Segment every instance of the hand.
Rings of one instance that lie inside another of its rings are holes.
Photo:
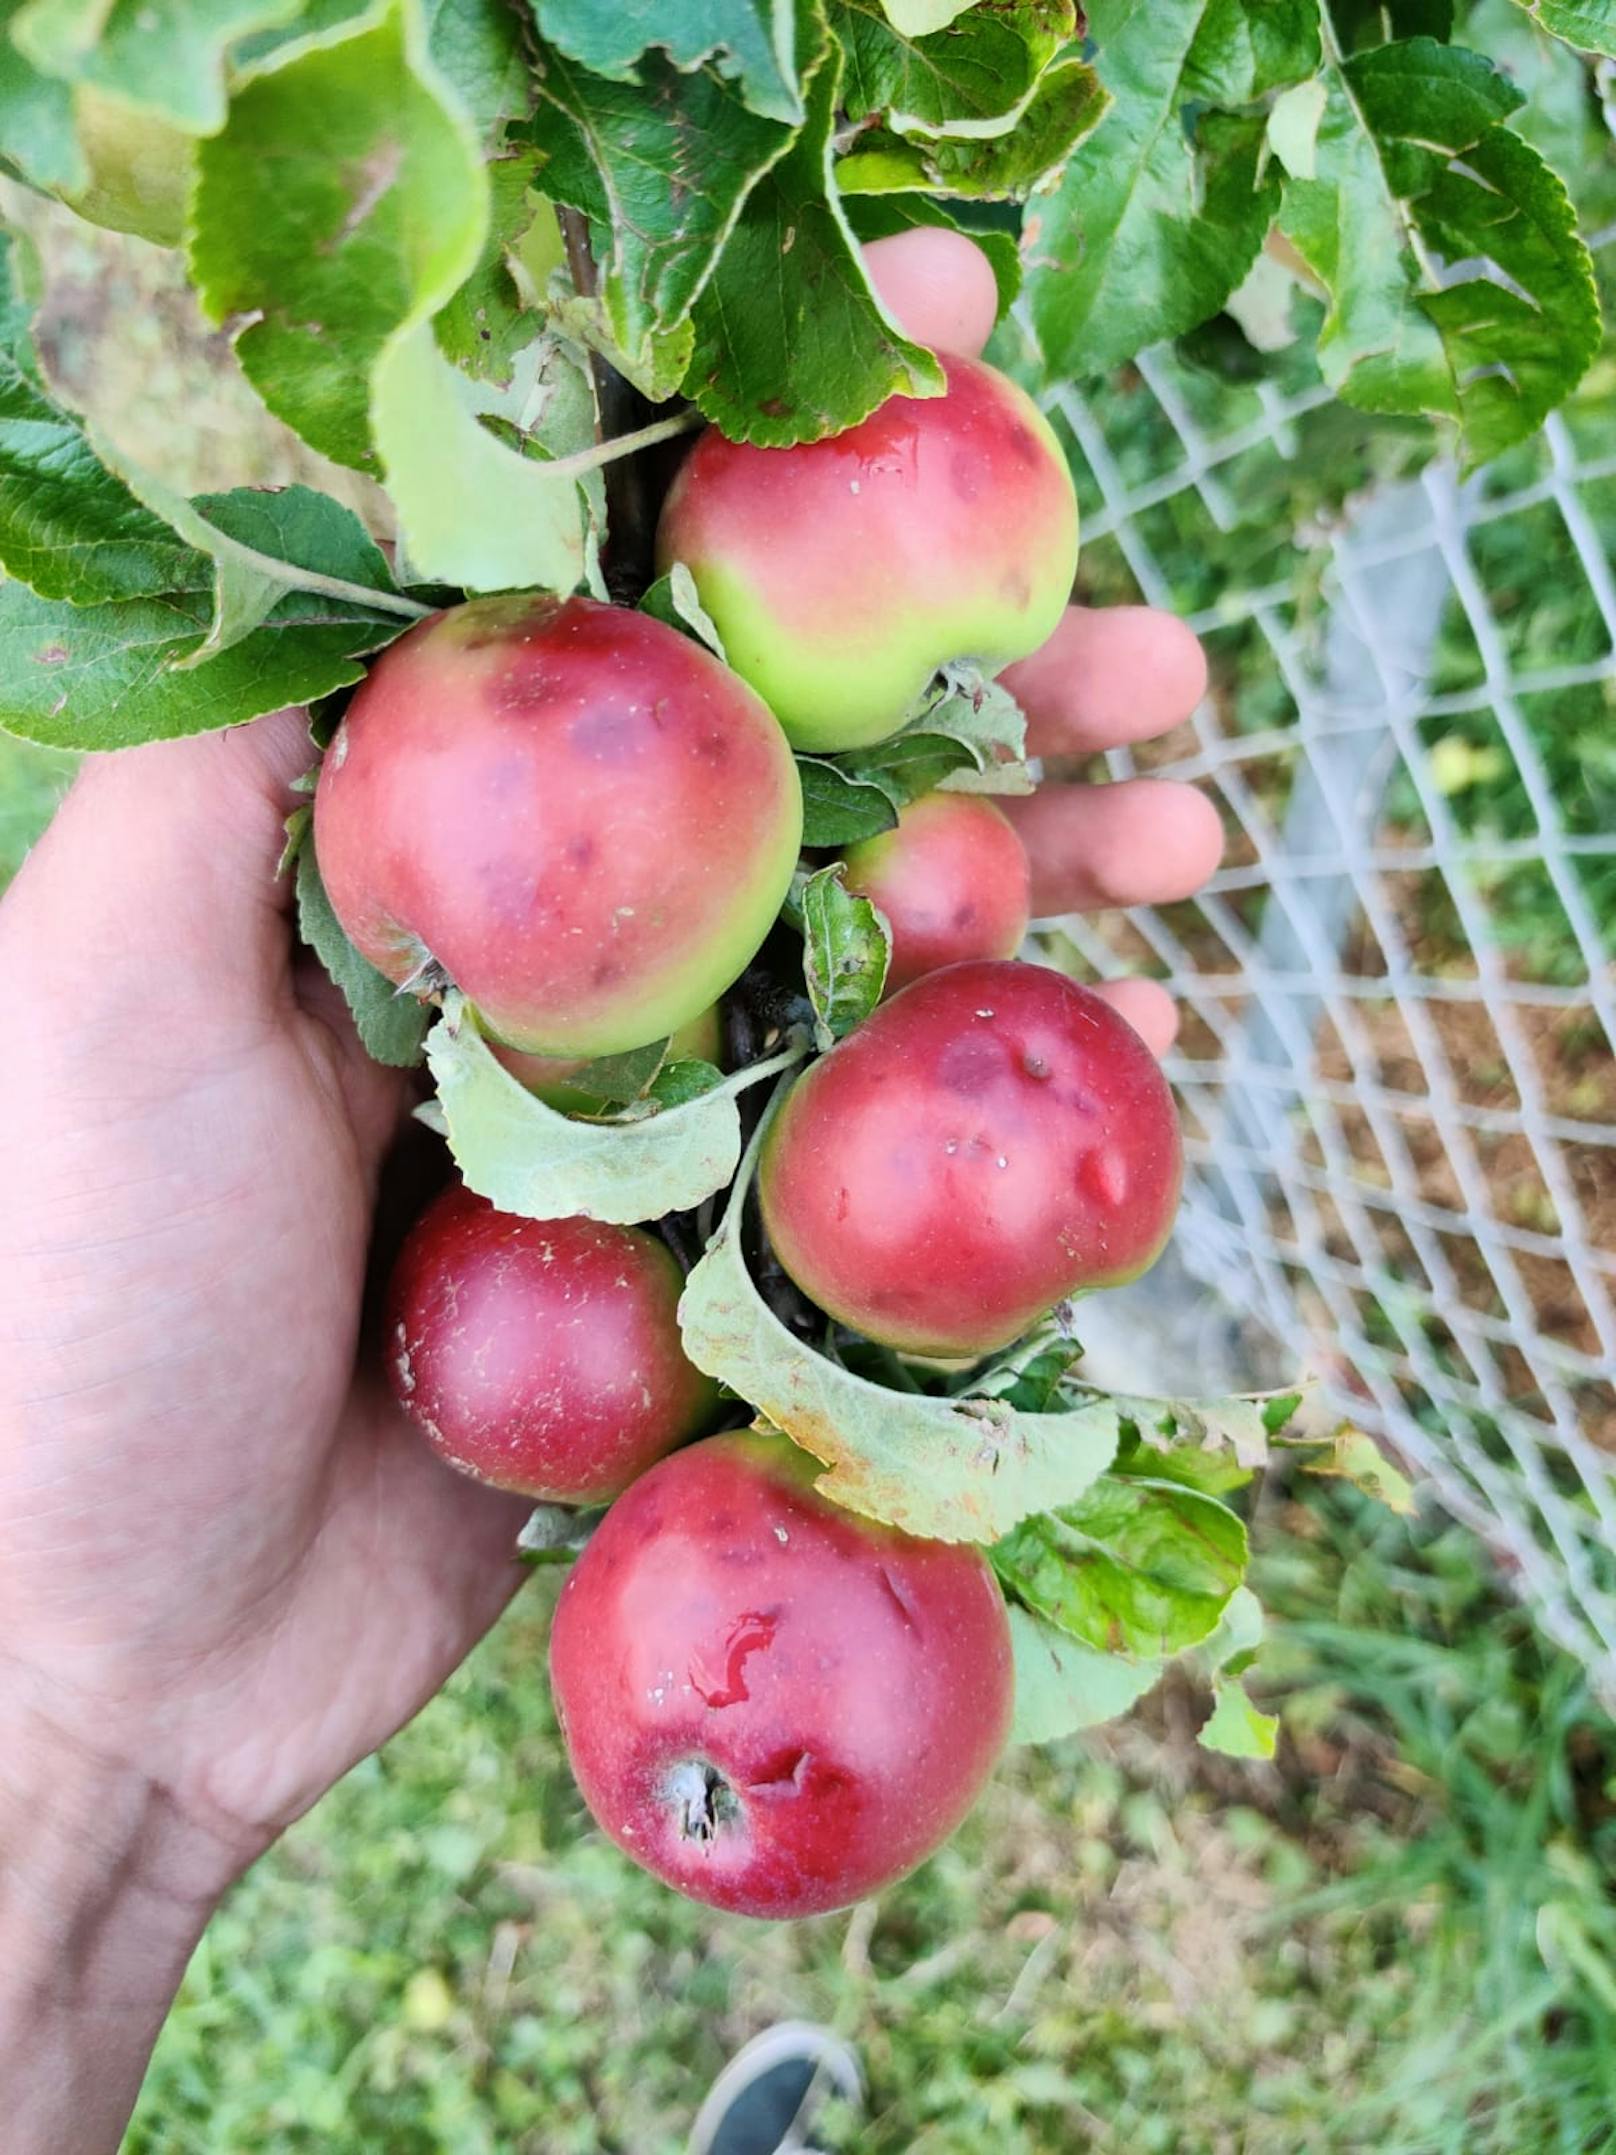
[[[11,1015],[0,1144],[0,1964],[10,1919],[25,1997],[50,1998],[52,1940],[90,1936],[99,2023],[83,2014],[85,1971],[73,1967],[80,2054],[8,2128],[22,2150],[55,2146],[70,2114],[76,2149],[111,2146],[185,1954],[214,1899],[279,1830],[419,1708],[496,1616],[519,1579],[512,1543],[525,1507],[452,1475],[402,1426],[359,1343],[363,1281],[379,1172],[406,1105],[402,1081],[368,1063],[327,986],[292,949],[284,888],[273,879],[290,781],[309,757],[300,720],[284,713],[235,733],[146,748],[88,768],[0,910],[0,965]],[[1144,780],[1102,792],[1058,789],[1019,808],[1041,910],[1179,897],[1216,861],[1217,817],[1188,788]],[[1158,730],[1186,715],[1204,680],[1194,640],[1164,616],[1071,613],[1049,649],[1015,670],[1038,752],[1070,752]],[[871,250],[879,283],[915,333],[975,350],[991,322],[991,283],[977,250],[947,235],[913,234]],[[1139,983],[1112,992],[1155,1044],[1172,1037],[1160,990]],[[7,2013],[0,1998],[0,2080],[21,2084],[5,2046]]]

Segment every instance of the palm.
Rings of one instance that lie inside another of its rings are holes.
[[[355,1358],[377,1170],[400,1109],[396,1080],[366,1064],[344,1029],[300,1004],[270,879],[282,777],[299,752],[295,728],[279,723],[242,740],[151,752],[74,803],[0,914],[0,957],[18,1007],[39,1013],[8,1064],[0,1175],[8,1194],[0,1236],[0,1634],[42,1709],[96,1749],[138,1755],[142,1770],[259,1831],[281,1824],[418,1708],[497,1613],[518,1576],[510,1554],[519,1508],[447,1473],[400,1426],[377,1374]],[[220,889],[158,845],[174,880],[151,894],[162,815],[206,759],[215,818],[246,825],[217,839],[240,848]],[[144,1007],[131,1009],[129,980],[147,984]]]

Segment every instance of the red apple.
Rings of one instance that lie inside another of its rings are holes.
[[[627,1051],[673,1033],[711,1004],[745,967],[772,925],[796,862],[801,832],[800,788],[788,745],[763,703],[707,651],[650,616],[585,600],[528,595],[477,600],[424,621],[385,652],[354,696],[325,760],[315,803],[316,852],[332,905],[352,941],[391,980],[412,983],[430,962],[459,987],[497,1038],[534,1054],[590,1058]]]
[[[945,357],[946,393],[930,400],[893,396],[865,421],[837,436],[781,449],[739,444],[711,429],[700,437],[668,494],[657,536],[660,565],[685,562],[721,635],[729,664],[767,699],[794,744],[803,750],[834,751],[881,741],[902,727],[937,668],[967,658],[991,672],[1036,650],[1052,633],[1067,602],[1076,568],[1078,521],[1073,484],[1058,440],[1035,404],[1017,385],[982,362]]]
[[[974,962],[927,975],[883,1006],[804,1074],[789,1093],[766,1138],[758,1172],[762,1217],[779,1261],[806,1295],[845,1325],[900,1350],[947,1357],[978,1354],[1009,1345],[1069,1294],[1131,1280],[1157,1257],[1171,1229],[1181,1179],[1181,1144],[1171,1093],[1149,1048],[1103,999],[1052,969],[1014,962]]]
[[[845,854],[847,890],[867,896],[885,916],[893,936],[886,992],[890,995],[927,973],[963,960],[1013,957],[1025,936],[1029,919],[1029,864],[1020,838],[1000,809],[983,796],[938,791],[920,797],[901,810],[896,827],[850,847]]]
[[[389,1371],[397,1401],[447,1463],[484,1481],[543,1500],[580,1504],[605,1502],[712,1416],[717,1390],[683,1354],[676,1316],[683,1274],[667,1247],[648,1232],[578,1218],[537,1221],[506,1214],[461,1187],[437,1199],[408,1236],[392,1279],[389,1306]]]
[[[985,1558],[972,1546],[924,1541],[841,1510],[813,1492],[814,1464],[782,1439],[739,1433],[713,1437],[653,1467],[610,1511],[568,1579],[555,1614],[550,1657],[553,1690],[577,1782],[597,1822],[636,1861],[695,1900],[757,1917],[797,1918],[844,1906],[899,1879],[947,1839],[976,1799],[1008,1735],[1013,1681],[1004,1605]]]

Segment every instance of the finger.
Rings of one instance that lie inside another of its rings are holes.
[[[0,933],[8,946],[49,954],[68,977],[52,981],[59,996],[87,973],[115,984],[128,1001],[131,1024],[181,991],[236,1004],[286,975],[288,883],[276,877],[292,778],[313,759],[302,714],[290,710],[229,731],[90,758],[48,831],[29,857],[0,915]]]
[[[1088,754],[1164,733],[1187,718],[1206,691],[1206,661],[1197,637],[1175,616],[1141,605],[1105,609],[1069,608],[1049,641],[1030,657],[1007,667],[1001,677],[1029,720],[1029,749],[1036,754]]]
[[[1192,786],[1168,780],[1137,779],[1096,786],[1051,786],[1029,799],[1001,801],[1027,847],[1031,869],[1031,903],[1036,918],[1072,911],[1169,903],[1191,895],[1214,873],[1224,847],[1221,822],[1210,801]]]
[[[980,353],[993,330],[998,310],[998,286],[985,254],[964,235],[947,229],[922,227],[868,243],[864,250],[865,265],[880,301],[908,336],[931,349],[974,356]]]
[[[1095,991],[1124,1017],[1156,1056],[1161,1057],[1174,1044],[1179,1028],[1179,1014],[1174,998],[1157,982],[1140,977],[1096,985]]]

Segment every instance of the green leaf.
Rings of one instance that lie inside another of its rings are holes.
[[[411,1067],[422,1062],[424,1041],[434,1013],[424,1003],[403,992],[372,967],[352,945],[332,908],[321,878],[313,844],[304,840],[295,865],[299,932],[341,991],[351,1011],[362,1045],[373,1060],[390,1066]]]
[[[809,849],[838,849],[896,826],[899,805],[880,783],[855,778],[829,760],[801,756],[797,759],[804,811],[803,845]]]
[[[665,1038],[621,1055],[597,1059],[582,1064],[568,1079],[569,1086],[603,1103],[620,1106],[633,1102],[648,1092],[666,1060],[669,1041]]]
[[[450,363],[472,378],[509,387],[517,354],[535,339],[543,323],[527,302],[509,261],[545,207],[530,190],[536,176],[536,152],[507,154],[487,167],[492,202],[487,234],[476,268],[437,315],[434,326],[438,346]]]
[[[1161,1672],[1159,1663],[1131,1661],[1095,1650],[1014,1604],[1008,1608],[1014,1671],[1014,1704],[1010,1741],[1021,1745],[1052,1742],[1125,1713],[1158,1682]]]
[[[946,27],[924,31],[901,30],[876,0],[838,0],[829,17],[846,53],[842,105],[850,121],[878,115],[893,132],[1002,134],[1012,128],[1046,68],[1075,31],[1074,10],[1069,0],[1019,0],[1019,4],[957,11]]]
[[[1599,315],[1591,264],[1564,187],[1535,149],[1502,123],[1520,100],[1510,83],[1477,53],[1421,38],[1375,47],[1326,72],[1328,98],[1308,172],[1290,175],[1280,225],[1329,295],[1318,353],[1325,376],[1347,402],[1378,413],[1443,415],[1457,421],[1464,457],[1473,466],[1530,434],[1578,381],[1599,348]]]
[[[234,42],[256,30],[294,20],[302,0],[210,0],[202,7],[193,0],[32,0],[14,17],[13,41],[36,68],[63,81],[88,85],[158,114],[190,133],[211,134],[224,124],[227,100],[227,57]]]
[[[640,602],[640,609],[699,642],[721,659],[726,655],[716,625],[701,604],[693,576],[685,563],[675,562],[671,569],[660,577],[647,589]]]
[[[709,65],[682,73],[662,59],[645,62],[639,80],[621,82],[586,73],[558,53],[549,53],[538,77],[542,101],[532,131],[545,158],[543,189],[590,218],[600,276],[600,298],[610,335],[627,360],[642,371],[650,360],[653,341],[685,323],[756,180],[790,147],[792,126],[747,110],[736,87]]]
[[[664,1064],[649,1089],[649,1097],[662,1106],[672,1108],[702,1097],[724,1084],[724,1073],[715,1066],[699,1058],[683,1058]]]
[[[860,139],[859,146],[836,165],[836,182],[844,195],[902,193],[930,188],[960,198],[989,199],[1019,198],[1053,183],[1077,145],[1099,124],[1111,102],[1091,67],[1075,59],[1047,71],[1012,131],[987,137],[913,134],[907,139],[882,129]]]
[[[1367,1433],[1345,1424],[1334,1435],[1326,1455],[1306,1461],[1304,1471],[1321,1476],[1344,1479],[1401,1516],[1413,1516],[1418,1508],[1414,1489],[1408,1478],[1390,1461]]]
[[[968,12],[974,6],[974,0],[883,0],[884,12],[894,28],[906,36],[920,36],[943,29]]]
[[[873,1384],[815,1351],[786,1328],[762,1300],[747,1270],[739,1241],[744,1175],[717,1234],[690,1276],[679,1308],[686,1355],[830,1468],[816,1485],[835,1502],[924,1536],[951,1541],[994,1541],[1031,1512],[1074,1500],[1103,1472],[1116,1447],[1116,1417],[1101,1403],[1070,1413],[1021,1415],[1005,1401],[973,1397],[930,1397]]]
[[[1616,9],[1609,0],[1516,0],[1542,31],[1582,51],[1616,57]]]
[[[876,298],[831,176],[831,146],[838,101],[841,49],[826,39],[807,70],[808,116],[790,151],[754,186],[694,309],[695,345],[685,386],[700,410],[734,439],[774,445],[817,439],[849,428],[894,394],[925,395],[940,392],[944,378],[935,357],[902,335]],[[805,14],[805,38],[818,28]]]
[[[1258,1710],[1239,1678],[1217,1678],[1213,1684],[1214,1710],[1198,1732],[1197,1740],[1202,1747],[1219,1754],[1239,1759],[1270,1760],[1275,1754],[1279,1722],[1276,1717]]]
[[[1217,1627],[1195,1650],[1188,1664],[1200,1673],[1213,1677],[1224,1672],[1237,1675],[1249,1669],[1262,1642],[1265,1629],[1264,1611],[1256,1595],[1249,1587],[1242,1585],[1232,1595]]]
[[[947,683],[901,732],[872,749],[850,753],[838,759],[839,767],[854,779],[877,785],[900,806],[936,788],[1018,794],[1031,792],[1034,785],[1024,763],[1026,720],[1012,696],[998,684],[973,677],[967,684]]]
[[[860,242],[886,237],[918,227],[949,229],[965,234],[986,256],[998,287],[998,312],[1001,320],[1018,297],[1023,279],[1020,251],[1013,236],[1007,231],[967,228],[949,214],[945,206],[922,195],[912,193],[855,195],[844,192],[844,210]],[[843,159],[838,174],[846,167]]]
[[[0,0],[0,165],[16,172],[37,188],[71,193],[83,187],[88,176],[85,161],[76,133],[72,93],[68,85],[37,70],[22,53],[10,33],[22,0]]]
[[[205,590],[80,606],[44,599],[13,580],[0,585],[0,727],[48,746],[100,750],[227,727],[288,705],[304,703],[363,677],[362,656],[397,636],[399,620],[304,593],[289,594],[266,623],[194,671],[176,671],[211,632],[214,605]]]
[[[580,1215],[628,1225],[695,1207],[731,1180],[741,1153],[741,1130],[736,1095],[783,1065],[781,1059],[755,1066],[664,1112],[613,1122],[574,1121],[542,1104],[494,1057],[459,998],[450,998],[445,1015],[427,1038],[427,1055],[439,1093],[438,1111],[422,1110],[423,1117],[443,1130],[467,1186],[504,1210],[537,1219]]]
[[[844,886],[845,865],[837,862],[810,876],[799,895],[804,935],[804,972],[809,998],[815,1013],[817,1044],[825,1050],[861,1023],[881,1000],[891,956],[891,934],[884,920],[869,898],[851,895]]]
[[[530,0],[540,31],[548,42],[592,73],[622,81],[635,80],[637,61],[653,48],[665,53],[674,68],[689,71],[711,60],[718,75],[737,83],[749,110],[784,122],[800,121],[803,109],[794,54],[794,10],[787,0],[677,0],[617,0],[605,7],[597,0]]]
[[[1024,1522],[990,1553],[1005,1589],[1049,1621],[1098,1650],[1161,1658],[1197,1643],[1211,1634],[1244,1574],[1248,1551],[1241,1520],[1219,1501],[1173,1482],[1124,1479],[1106,1474],[1078,1502]]]
[[[1277,180],[1263,172],[1263,120],[1237,108],[1314,70],[1319,50],[1316,0],[1190,0],[1172,7],[1134,5],[1131,0],[1093,0],[1086,14],[1099,80],[1113,101],[1103,123],[1076,146],[1056,193],[1040,202],[1027,237],[1027,297],[1050,375],[1087,376],[1108,370],[1152,342],[1186,332],[1215,313],[1245,277],[1268,229],[1278,198]]]
[[[508,0],[418,0],[431,62],[467,113],[487,149],[499,143],[506,123],[526,117],[533,103],[533,87],[520,10]]]
[[[605,1515],[605,1507],[576,1507],[542,1502],[532,1511],[517,1537],[517,1552],[519,1559],[533,1566],[571,1564],[587,1544],[594,1530]]]

